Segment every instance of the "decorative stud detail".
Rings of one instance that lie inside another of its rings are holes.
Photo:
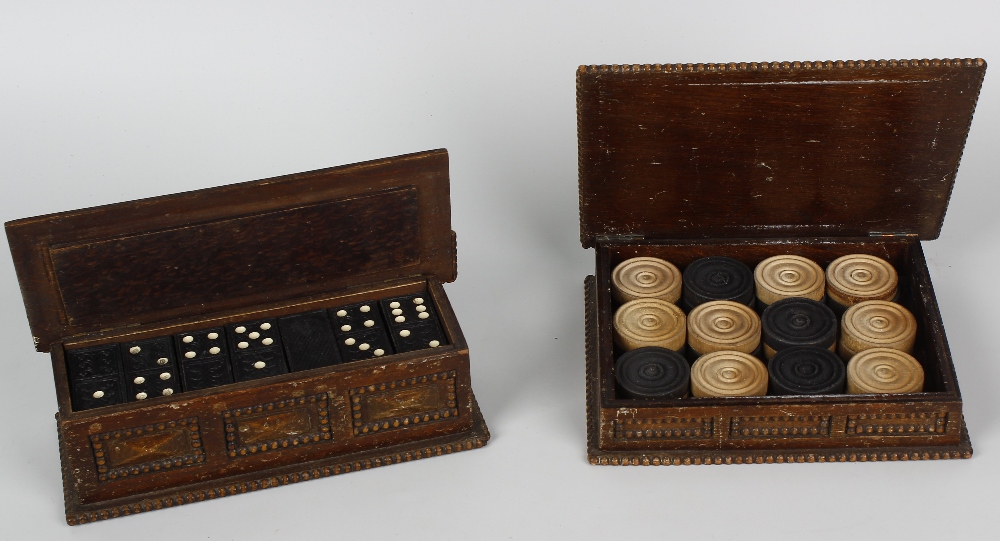
[[[95,459],[99,481],[105,482],[137,475],[162,471],[174,468],[192,466],[203,463],[205,459],[202,447],[198,417],[193,417],[179,420],[164,422],[133,428],[92,435],[90,440]],[[164,453],[170,454],[169,458],[165,458],[135,463],[140,459],[127,450],[121,453],[121,464],[116,466],[114,461],[118,458],[115,449],[128,447],[130,440],[140,439],[144,441],[138,447],[156,456],[162,457]]]
[[[332,435],[329,422],[329,400],[326,394],[309,396],[256,405],[223,412],[228,454],[232,458],[244,457],[288,447],[292,447],[332,440]],[[251,440],[244,442],[244,437]]]
[[[669,440],[710,439],[713,435],[714,418],[665,418],[661,419],[627,419],[615,421],[614,437],[618,439],[639,440]]]
[[[758,416],[756,417],[733,417],[730,422],[730,438],[770,438],[778,436],[785,437],[828,437],[831,433],[831,416]]]
[[[845,433],[849,436],[897,435],[896,436],[924,434],[945,434],[947,429],[948,412],[932,412],[930,413],[888,413],[851,415],[847,417]]]
[[[450,371],[351,389],[347,392],[353,419],[353,434],[357,436],[372,434],[381,431],[404,428],[411,425],[454,418],[459,415],[456,398],[456,371]],[[445,407],[430,406],[426,411],[394,411],[395,415],[390,415],[383,417],[369,417],[371,403],[381,395],[404,392],[409,388],[422,388],[439,393],[436,397],[431,394],[427,397]],[[434,388],[436,382],[443,382],[445,386]]]

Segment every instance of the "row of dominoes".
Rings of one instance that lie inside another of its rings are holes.
[[[439,318],[426,294],[414,294],[273,318],[266,318],[156,338],[70,350],[66,353],[74,408],[82,410],[124,402],[143,400],[276,375],[440,346],[447,343]]]

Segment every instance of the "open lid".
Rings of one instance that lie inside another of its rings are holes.
[[[75,334],[162,321],[329,292],[353,285],[418,275],[434,275],[443,282],[456,279],[456,247],[451,222],[447,150],[437,150],[333,168],[14,221],[5,225],[36,349],[47,352],[53,342]]]
[[[577,75],[577,92],[581,242],[589,248],[600,239],[654,239],[823,236],[913,235],[925,240],[938,237],[986,68],[982,59],[930,60],[604,66],[580,66]]]

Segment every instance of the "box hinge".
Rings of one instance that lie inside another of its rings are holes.
[[[868,237],[899,237],[903,238],[916,237],[919,235],[916,233],[911,233],[889,232],[869,232]]]
[[[599,243],[626,243],[644,239],[644,235],[638,234],[629,234],[627,235],[600,235],[596,236],[596,241]]]

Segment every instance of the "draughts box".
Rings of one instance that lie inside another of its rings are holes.
[[[36,348],[50,353],[58,399],[57,419],[67,523],[78,524],[481,447],[490,437],[471,388],[468,346],[441,283],[456,279],[456,238],[451,229],[447,151],[439,150],[269,179],[15,221],[5,224]],[[368,331],[383,329],[382,341],[341,330],[340,308],[367,303],[381,313],[380,302],[410,301],[405,322],[363,318],[357,326]]]
[[[577,71],[577,92],[581,242],[596,249],[596,273],[585,280],[588,452],[590,463],[640,465],[900,460],[966,458],[973,453],[964,420],[957,378],[920,241],[938,238],[986,67],[982,59],[940,60],[583,66]],[[915,355],[927,374],[924,392],[904,395],[783,396],[633,400],[616,394],[613,366],[611,271],[619,262],[635,256],[656,256],[683,267],[698,258],[713,255],[730,256],[753,267],[763,259],[778,254],[798,254],[824,265],[849,252],[873,254],[888,260],[900,274],[900,301],[919,321]]]

